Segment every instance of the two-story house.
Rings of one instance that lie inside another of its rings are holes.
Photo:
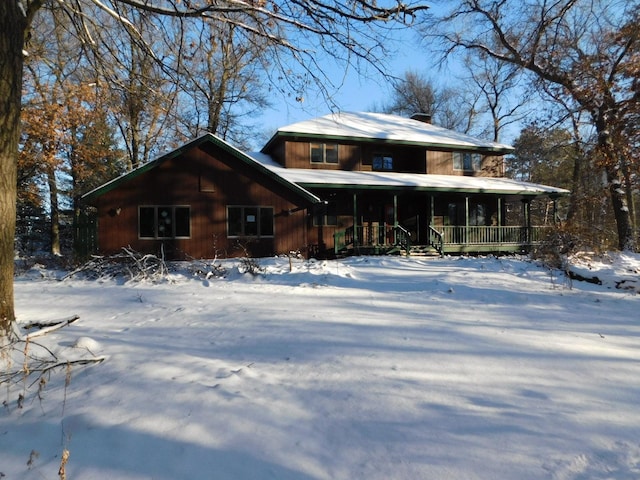
[[[553,200],[569,192],[562,189],[504,178],[504,155],[513,150],[509,146],[488,142],[432,125],[424,114],[410,118],[376,113],[337,113],[280,128],[259,152],[245,153],[209,133],[84,195],[83,200],[94,207],[97,215],[97,250],[103,254],[115,253],[127,245],[141,252],[160,253],[172,258],[206,258],[243,255],[264,256],[298,251],[307,256],[328,256],[342,254],[438,251],[442,253],[522,251],[540,239],[544,228],[530,223],[529,207],[532,200],[543,197]]]

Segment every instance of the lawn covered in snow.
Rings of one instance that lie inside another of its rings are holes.
[[[264,259],[262,275],[240,274],[237,261],[224,261],[225,277],[207,276],[206,264],[178,264],[166,282],[126,282],[122,278],[90,280],[78,275],[59,281],[64,273],[33,268],[15,278],[16,306],[20,324],[79,315],[78,322],[36,340],[61,359],[105,357],[103,363],[57,370],[40,389],[30,380],[1,385],[0,442],[0,477],[8,479],[57,479],[63,449],[70,453],[64,470],[69,480],[114,479],[249,479],[253,480],[396,479],[639,479],[640,471],[640,255],[617,255],[602,259],[582,259],[580,273],[600,278],[602,285],[575,281],[523,258],[419,258],[363,257],[332,261]]]

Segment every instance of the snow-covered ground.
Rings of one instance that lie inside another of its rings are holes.
[[[81,279],[78,275],[60,282],[61,273],[36,268],[16,278],[16,306],[20,324],[79,315],[78,322],[36,340],[62,359],[107,357],[101,364],[71,367],[70,378],[62,368],[52,375],[38,396],[38,383],[25,392],[31,380],[0,388],[5,405],[0,412],[0,476],[4,479],[57,479],[63,449],[70,453],[65,469],[67,479],[252,479],[385,479],[639,479],[640,471],[640,255],[618,255],[603,259],[581,259],[581,275],[600,278],[602,285],[575,281],[521,258],[439,259],[364,257],[322,262],[280,259],[260,260],[267,273],[257,276],[239,273],[235,261],[225,262],[226,278],[189,274],[194,265],[180,265],[170,281],[160,283]],[[17,397],[26,393],[21,409]]]

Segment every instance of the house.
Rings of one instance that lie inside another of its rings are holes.
[[[511,147],[481,140],[433,125],[424,114],[409,118],[377,113],[336,113],[280,128],[259,152],[245,153],[209,133],[84,195],[81,200],[95,209],[97,229],[97,251],[102,254],[116,253],[125,245],[141,252],[160,253],[169,258],[207,258],[244,255],[263,256],[293,252],[322,257],[345,254],[412,253],[514,252],[524,250],[542,239],[547,226],[531,225],[530,202],[543,198],[553,203],[567,190],[504,178],[504,155],[512,151]]]

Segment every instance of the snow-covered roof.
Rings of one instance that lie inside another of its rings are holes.
[[[439,191],[500,194],[505,195],[562,195],[569,194],[568,190],[545,185],[519,181],[506,178],[404,173],[386,172],[285,168],[276,162],[269,156],[262,153],[253,152],[248,154],[256,161],[283,178],[304,188],[356,188],[365,189],[369,188],[404,189],[410,189],[428,191]]]
[[[281,127],[267,145],[279,136],[296,135],[319,136],[330,138],[370,140],[375,140],[403,144],[421,145],[444,148],[473,149],[506,153],[514,150],[511,146],[483,140],[418,120],[390,114],[361,112],[355,113],[339,112]]]

